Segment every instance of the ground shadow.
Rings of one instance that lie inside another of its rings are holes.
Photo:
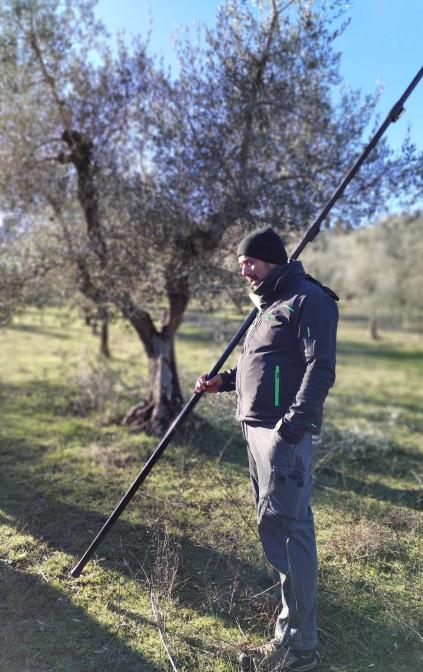
[[[0,564],[1,601],[0,610],[2,625],[0,629],[0,672],[7,672],[128,672],[160,672],[161,668],[127,646],[123,640],[87,614],[86,610],[74,605],[66,595],[49,584],[44,579],[4,564]]]
[[[386,484],[386,479],[391,475],[396,478],[408,477],[413,473],[419,474],[421,460],[419,455],[411,451],[407,451],[400,447],[392,441],[382,448],[376,443],[372,444],[371,437],[360,442],[360,436],[352,436],[351,440],[355,444],[353,450],[348,441],[345,448],[343,433],[333,427],[328,426],[325,431],[324,438],[319,447],[316,458],[317,468],[315,475],[316,488],[324,487],[341,492],[351,492],[395,505],[417,510],[421,510],[423,501],[423,492],[421,486],[402,488]],[[325,465],[325,457],[329,454],[330,460]],[[324,461],[321,467],[317,466],[320,460]]]
[[[333,467],[323,467],[319,472],[318,476],[315,480],[316,487],[329,487],[343,492],[350,491],[362,496],[370,497],[377,500],[390,503],[396,506],[402,506],[419,511],[423,509],[423,492],[421,488],[414,488],[408,489],[394,488],[378,482],[374,483],[370,482],[364,477],[361,479],[348,475],[346,471],[337,469]]]
[[[68,340],[74,337],[61,331],[55,331],[49,325],[43,326],[38,325],[22,324],[11,324],[5,328],[10,331],[15,331],[33,334],[43,336],[47,336],[61,340]]]
[[[174,444],[181,447],[188,445],[190,451],[206,459],[223,461],[237,465],[243,469],[248,467],[248,459],[240,426],[236,423],[212,421],[206,415],[194,412],[187,420],[175,436]]]
[[[417,350],[413,350],[405,349],[399,350],[395,347],[391,347],[389,344],[379,343],[365,343],[353,341],[347,341],[341,340],[337,346],[337,354],[341,356],[344,355],[350,355],[377,358],[375,359],[385,358],[391,362],[397,362],[414,364],[416,362],[421,362],[421,352]]]

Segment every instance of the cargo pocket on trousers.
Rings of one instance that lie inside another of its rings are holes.
[[[268,491],[267,505],[263,515],[274,516],[278,515],[298,519],[305,517],[307,512],[308,504],[305,485],[306,473],[303,469],[290,465],[273,465],[272,467]]]

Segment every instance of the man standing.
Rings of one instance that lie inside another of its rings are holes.
[[[274,639],[262,646],[245,648],[238,658],[243,670],[308,671],[317,667],[316,593],[317,575],[317,557],[313,514],[311,508],[313,438],[320,433],[323,403],[335,379],[335,354],[338,313],[335,294],[305,273],[302,264],[297,261],[289,263],[283,243],[277,233],[269,227],[254,232],[244,238],[238,246],[238,256],[242,274],[251,287],[254,301],[259,307],[259,313],[247,333],[237,367],[221,373],[208,381],[205,374],[197,380],[195,391],[220,392],[237,390],[237,414],[248,449],[249,466],[257,510],[259,535],[267,558],[281,575],[282,609],[277,619]]]

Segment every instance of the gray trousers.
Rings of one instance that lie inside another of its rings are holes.
[[[314,523],[310,502],[312,487],[312,437],[308,432],[296,447],[291,447],[280,439],[272,427],[242,423],[243,434],[247,443],[250,473],[258,517],[258,530],[266,557],[271,564],[280,574],[282,599],[282,609],[277,619],[275,631],[276,639],[299,651],[314,649],[317,643],[316,612],[317,586],[317,556]]]

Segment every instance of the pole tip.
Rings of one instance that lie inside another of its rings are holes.
[[[80,575],[82,571],[82,568],[78,568],[80,567],[77,565],[72,569],[71,569],[69,573],[71,577],[76,578],[78,578]]]

